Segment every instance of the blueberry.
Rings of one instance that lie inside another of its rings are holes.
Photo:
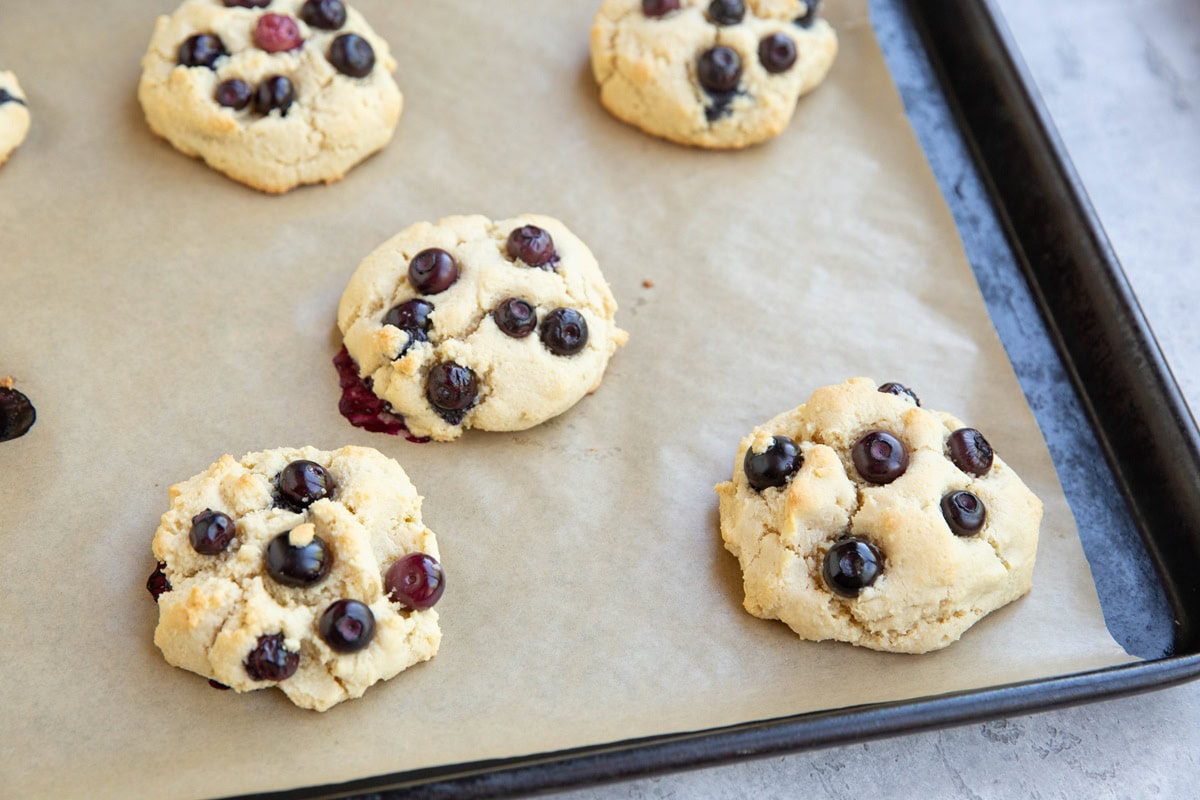
[[[538,267],[553,271],[553,265],[559,260],[552,237],[548,232],[534,225],[525,225],[511,232],[506,243],[506,251],[509,257],[515,261],[520,261],[531,267]]]
[[[803,457],[794,441],[789,437],[778,435],[773,438],[772,443],[762,453],[754,453],[752,449],[747,449],[743,464],[743,468],[750,486],[760,492],[771,487],[780,487],[787,484],[803,464]]]
[[[229,7],[258,8],[264,8],[270,6],[271,0],[223,0],[224,6]]]
[[[648,17],[655,18],[661,17],[671,12],[679,9],[680,5],[679,0],[642,0],[642,10],[644,15]]]
[[[18,438],[26,434],[32,427],[36,421],[36,411],[26,395],[15,389],[0,387],[0,442],[7,441]]]
[[[287,77],[277,75],[265,79],[258,87],[254,101],[254,110],[260,114],[267,115],[278,108],[282,116],[286,116],[288,110],[295,100],[295,92],[293,84]]]
[[[827,553],[823,563],[822,575],[829,589],[836,594],[850,598],[857,597],[863,589],[872,585],[877,579],[882,570],[883,557],[877,547],[863,539],[855,537],[849,537],[836,542]]]
[[[425,553],[412,553],[396,561],[388,570],[385,576],[385,585],[389,598],[402,606],[415,610],[425,610],[434,606],[441,597],[445,589],[445,578],[443,569],[437,560]]]
[[[809,28],[818,17],[819,13],[820,0],[805,0],[806,10],[804,14],[794,20],[795,24],[803,28]]]
[[[10,102],[25,106],[27,103],[22,99],[12,94],[7,89],[0,88],[0,106]]]
[[[456,261],[447,251],[437,248],[431,248],[418,253],[410,262],[408,276],[410,283],[418,292],[428,295],[441,293],[451,287],[458,279],[460,272]]]
[[[345,24],[347,15],[345,6],[341,0],[307,0],[300,11],[300,18],[310,26],[316,28],[324,30],[338,30]]]
[[[224,691],[229,690],[231,687],[209,678],[208,682],[211,688]]]
[[[915,392],[906,386],[895,382],[888,382],[881,385],[878,389],[879,392],[890,394],[900,397],[906,397],[912,400],[916,406],[920,407],[921,403]]]
[[[709,21],[717,25],[728,26],[741,23],[746,13],[745,5],[743,0],[712,0],[707,11],[707,17]]]
[[[319,622],[319,633],[332,650],[342,653],[353,653],[366,648],[372,640],[375,629],[375,622],[373,614],[368,606],[359,601],[350,599],[341,599],[330,605],[322,615]]]
[[[561,356],[570,356],[578,353],[584,349],[588,340],[588,326],[585,318],[578,310],[567,308],[557,308],[547,314],[541,324],[540,338],[542,342],[551,353]]]
[[[243,664],[249,677],[256,681],[282,681],[294,674],[298,668],[300,655],[284,648],[284,635],[280,633],[260,636],[254,649],[248,655]]]
[[[701,54],[698,61],[697,72],[699,83],[706,91],[716,94],[731,92],[737,88],[742,74],[741,58],[735,50],[725,46],[715,46]]]
[[[988,441],[978,430],[971,428],[962,428],[951,433],[947,441],[947,450],[949,458],[960,470],[978,477],[987,474],[993,464],[994,452]]]
[[[351,77],[362,78],[370,74],[375,64],[375,55],[372,47],[368,41],[357,34],[347,33],[337,37],[331,45],[328,56],[330,63],[340,72]]]
[[[254,42],[261,49],[269,53],[285,52],[299,48],[304,42],[298,25],[292,17],[282,14],[268,13],[259,17],[253,33]]]
[[[217,555],[224,551],[236,535],[236,526],[233,520],[224,513],[208,509],[192,517],[192,524],[189,535],[190,543],[196,552],[206,555]]]
[[[198,34],[190,37],[183,42],[178,49],[177,58],[179,64],[186,67],[205,67],[213,70],[215,62],[220,58],[227,55],[223,42],[215,35],[207,34]]]
[[[863,479],[874,484],[889,484],[905,473],[908,465],[908,453],[903,443],[893,435],[884,431],[873,431],[860,438],[852,448],[852,457],[856,470]]]
[[[499,329],[508,336],[515,338],[524,338],[535,330],[537,323],[536,311],[533,305],[526,301],[518,298],[509,298],[500,302],[493,311],[493,317]]]
[[[767,72],[773,74],[777,74],[785,72],[793,66],[797,57],[797,51],[794,41],[783,33],[775,33],[765,37],[760,41],[758,52],[760,61]]]
[[[314,462],[306,460],[298,460],[288,464],[279,474],[276,479],[276,486],[280,497],[279,504],[293,512],[301,512],[315,502],[332,494],[335,488],[335,484],[332,478],[324,468]]]
[[[954,534],[961,537],[971,536],[977,533],[982,527],[986,520],[986,509],[984,503],[974,494],[968,491],[955,491],[947,494],[942,498],[941,507],[945,519],[949,527]]]
[[[146,586],[156,603],[162,594],[171,591],[172,587],[169,580],[163,570],[166,566],[165,562],[158,562],[156,569],[149,577],[146,583]]]
[[[409,339],[394,358],[401,359],[415,342],[428,342],[427,334],[432,324],[429,317],[435,308],[433,304],[419,298],[404,302],[390,310],[384,317],[383,324],[390,325],[405,331],[409,334]]]
[[[215,100],[219,105],[237,110],[243,110],[249,105],[253,95],[253,90],[246,82],[239,79],[230,79],[219,84],[215,93]]]
[[[333,560],[332,554],[326,542],[318,536],[314,536],[308,544],[294,547],[290,542],[290,532],[286,532],[275,537],[267,546],[264,557],[267,572],[274,580],[282,585],[299,588],[309,587],[323,580],[329,573]]]
[[[459,424],[466,410],[475,404],[478,396],[478,385],[475,373],[470,369],[453,362],[445,362],[433,366],[428,374],[426,394],[427,398],[442,418],[452,424]]]

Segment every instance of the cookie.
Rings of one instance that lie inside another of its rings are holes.
[[[1042,510],[1041,503],[993,450],[982,434],[948,414],[921,408],[915,394],[897,383],[878,388],[869,379],[859,378],[815,391],[808,402],[754,429],[739,445],[733,480],[718,485],[721,532],[726,548],[738,557],[743,573],[746,611],[761,618],[782,620],[805,640],[833,639],[885,652],[921,653],[946,647],[984,616],[1030,591]]]
[[[445,441],[457,438],[467,427],[499,432],[527,429],[566,411],[599,385],[611,356],[628,338],[614,322],[617,305],[592,253],[562,222],[545,216],[525,215],[496,223],[482,216],[459,216],[409,227],[377,249],[361,263],[340,300],[338,319],[346,350],[375,395],[386,403],[387,412],[401,415],[412,434]]]
[[[281,193],[303,184],[335,182],[368,156],[383,148],[392,139],[402,108],[402,96],[391,74],[397,67],[386,42],[374,32],[359,13],[339,0],[186,0],[172,15],[159,18],[145,57],[138,95],[151,129],[183,153],[201,158],[211,167],[242,183],[268,193]]]
[[[616,117],[648,133],[679,143],[714,149],[740,149],[775,137],[789,125],[800,97],[822,83],[837,53],[837,37],[831,26],[819,17],[817,0],[604,0],[595,18],[591,33],[592,67],[603,105]]]
[[[0,165],[4,164],[15,150],[22,144],[26,137],[31,123],[31,117],[24,94],[13,72],[0,72]]]
[[[435,605],[445,587],[435,536],[421,521],[420,498],[400,465],[371,448],[349,447],[327,453],[309,447],[251,453],[239,461],[226,454],[204,472],[170,488],[171,505],[154,536],[153,551],[159,565],[146,584],[158,603],[159,621],[153,639],[169,663],[241,692],[276,686],[297,706],[323,711],[344,700],[360,697],[367,688],[437,654],[441,637]]]

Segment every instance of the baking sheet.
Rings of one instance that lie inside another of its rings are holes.
[[[172,2],[83,5],[57,0],[4,10],[0,57],[22,77],[35,118],[29,141],[0,173],[0,364],[34,400],[41,418],[29,436],[0,446],[0,613],[10,643],[0,664],[0,787],[12,796],[211,796],[336,782],[386,772],[538,752],[1081,671],[1129,660],[1107,634],[1072,522],[1043,444],[988,319],[944,203],[916,146],[859,2],[828,3],[843,49],[827,84],[805,100],[790,130],[772,144],[743,153],[711,154],[657,142],[615,121],[599,108],[586,61],[592,3],[357,3],[395,48],[407,108],[395,143],[337,185],[265,198],[181,156],[148,134],[133,95],[153,17]],[[745,615],[736,560],[720,548],[712,484],[728,478],[737,442],[749,427],[805,399],[812,389],[859,373],[913,385],[928,407],[952,411],[980,428],[1047,504],[1033,593],[983,621],[947,651],[915,658],[799,641],[783,626]],[[203,679],[166,666],[151,641],[157,611],[142,584],[154,565],[148,546],[170,484],[202,470],[221,453],[303,444],[370,444],[401,461],[426,499],[425,519],[438,534],[448,574],[440,656],[321,716],[294,708],[276,692],[214,692]],[[632,335],[598,392],[560,419],[521,434],[469,434],[459,443],[418,445],[353,429],[336,414],[333,317],[338,296],[360,258],[410,221],[478,211],[498,218],[528,210],[558,215],[593,247],[623,308],[617,319]]]

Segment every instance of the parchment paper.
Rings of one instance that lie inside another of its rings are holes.
[[[0,445],[0,610],[5,642],[0,671],[0,794],[12,797],[203,797],[335,782],[387,772],[545,751],[1076,672],[1129,660],[1106,632],[1076,532],[1045,447],[991,326],[947,210],[908,126],[859,0],[827,3],[843,47],[828,83],[804,101],[792,128],[770,145],[731,155],[701,152],[653,140],[607,116],[587,69],[587,34],[594,2],[358,1],[396,51],[407,106],[396,142],[339,184],[271,198],[237,185],[151,137],[134,98],[139,62],[155,18],[174,1],[44,2],[5,5],[0,30],[0,63],[18,71],[35,118],[30,140],[0,172],[0,372],[14,375],[40,412],[30,436]],[[947,651],[916,658],[800,641],[785,627],[744,613],[738,564],[719,545],[713,484],[729,477],[738,440],[750,427],[804,400],[815,387],[860,374],[913,385],[927,407],[952,411],[981,429],[1047,504],[1033,593],[983,621]],[[323,715],[294,708],[277,692],[216,692],[200,677],[167,666],[151,642],[157,611],[143,584],[154,565],[149,546],[171,484],[203,470],[221,454],[305,443],[331,449],[347,443],[369,444],[400,460],[426,498],[425,519],[438,534],[449,581],[440,609],[445,639],[438,657]],[[470,434],[454,445],[416,444],[351,428],[336,412],[334,313],[338,296],[360,258],[410,222],[475,211],[499,219],[528,209],[561,217],[594,249],[623,307],[617,320],[633,334],[597,393],[559,419],[522,434]]]

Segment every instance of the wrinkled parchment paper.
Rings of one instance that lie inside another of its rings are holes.
[[[36,403],[40,419],[28,437],[0,445],[0,615],[6,640],[0,663],[0,794],[13,797],[199,797],[312,785],[436,765],[526,754],[1082,671],[1128,660],[1105,630],[1087,565],[1045,447],[986,314],[948,212],[909,129],[859,0],[827,3],[843,49],[827,83],[804,101],[790,130],[773,143],[742,153],[697,152],[648,138],[604,113],[586,63],[592,2],[359,1],[360,8],[395,48],[406,108],[395,143],[339,184],[272,198],[237,185],[149,134],[134,96],[139,62],[157,14],[171,10],[173,1],[45,2],[5,5],[0,24],[0,63],[18,72],[35,118],[30,139],[0,174],[0,365]],[[913,385],[927,407],[952,411],[981,429],[1047,504],[1033,593],[983,621],[949,650],[916,658],[800,641],[785,627],[744,613],[737,561],[720,547],[712,485],[729,477],[738,440],[750,427],[806,399],[813,388],[859,374]],[[425,498],[425,520],[437,532],[448,575],[440,656],[323,715],[296,709],[274,690],[239,696],[165,664],[151,642],[157,611],[143,584],[154,565],[149,545],[170,484],[203,470],[221,454],[306,444],[332,449],[347,443],[369,444],[400,460]],[[339,294],[361,257],[410,222],[475,211],[500,219],[526,210],[561,217],[594,249],[622,307],[617,319],[632,335],[597,393],[557,420],[520,434],[469,434],[456,444],[418,444],[352,429],[336,412],[334,313]]]

